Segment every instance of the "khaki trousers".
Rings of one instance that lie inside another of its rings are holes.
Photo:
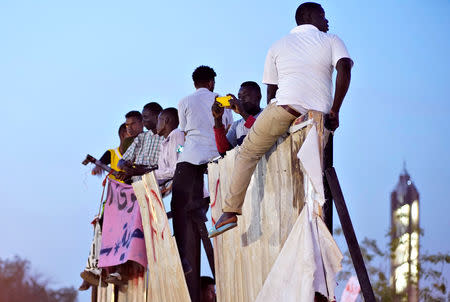
[[[296,117],[281,107],[271,102],[258,117],[243,142],[239,150],[236,158],[229,192],[225,200],[223,208],[223,212],[234,212],[238,214],[242,214],[242,206],[244,202],[245,195],[253,173],[257,164],[261,158],[274,144],[280,136],[285,134]]]

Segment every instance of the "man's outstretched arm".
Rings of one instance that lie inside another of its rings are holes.
[[[227,139],[226,135],[228,129],[225,129],[225,125],[224,127],[223,122],[224,107],[220,107],[218,103],[216,102],[215,101],[211,109],[212,110],[212,114],[214,118],[214,129],[216,145],[219,153],[220,154],[222,155],[226,153],[226,151],[230,150],[233,148]]]
[[[337,61],[336,68],[337,72],[336,81],[334,100],[329,116],[329,122],[330,130],[334,130],[333,131],[339,127],[339,112],[345,96],[348,90],[350,84],[351,78],[351,69],[353,65],[353,61],[349,58],[342,58]]]

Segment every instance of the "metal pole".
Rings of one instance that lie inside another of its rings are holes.
[[[205,222],[196,222],[200,235],[203,245],[205,252],[206,253],[209,265],[214,278],[215,278],[215,274],[214,259],[213,247],[209,237],[208,238],[208,233]],[[171,211],[170,211],[166,213],[168,218],[168,219],[172,219],[173,215]]]
[[[325,174],[333,196],[336,208],[341,224],[342,228],[348,247],[355,269],[361,288],[365,302],[376,302],[373,291],[367,272],[361,252],[348,211],[340,185],[334,168],[332,167],[325,170]]]
[[[211,241],[211,240],[208,236],[208,232],[205,223],[197,223],[197,224],[200,234],[205,252],[207,256],[208,261],[212,274],[215,280],[215,275],[214,256],[213,247]]]
[[[331,234],[333,234],[333,198],[331,192],[330,187],[326,178],[326,176],[323,177],[325,202],[323,207],[324,217],[324,221]],[[323,156],[324,160],[324,170],[333,167],[333,134],[334,133],[330,132],[328,139],[324,148]]]
[[[98,287],[93,285],[91,287],[91,302],[97,302],[98,294]]]

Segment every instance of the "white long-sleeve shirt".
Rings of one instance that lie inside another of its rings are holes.
[[[160,149],[158,161],[158,168],[155,172],[156,179],[160,182],[162,182],[173,177],[178,159],[181,150],[184,144],[185,138],[184,133],[178,129],[174,129],[168,136],[168,137],[163,140],[160,145]]]
[[[188,162],[195,165],[200,165],[209,162],[210,159],[219,156],[216,145],[214,132],[213,128],[214,124],[214,119],[211,110],[212,105],[215,101],[215,97],[219,95],[204,88],[198,88],[194,93],[182,99],[178,104],[179,126],[180,130],[186,133],[185,144],[184,149],[179,158],[179,162]],[[226,129],[233,121],[232,113],[230,109],[225,109],[222,119]]]

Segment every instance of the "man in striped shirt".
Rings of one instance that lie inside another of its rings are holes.
[[[132,176],[132,180],[135,181],[139,180],[141,175],[145,174],[148,170],[148,167],[157,164],[160,150],[160,145],[164,138],[156,134],[149,128],[148,131],[140,133],[134,140],[123,156],[118,165],[123,170],[124,170],[127,176]],[[157,117],[162,109],[160,105],[153,102],[144,106],[143,115],[146,116]],[[153,103],[159,106],[147,106]],[[156,121],[152,122],[150,124],[156,124]],[[146,128],[148,123],[145,123]]]

